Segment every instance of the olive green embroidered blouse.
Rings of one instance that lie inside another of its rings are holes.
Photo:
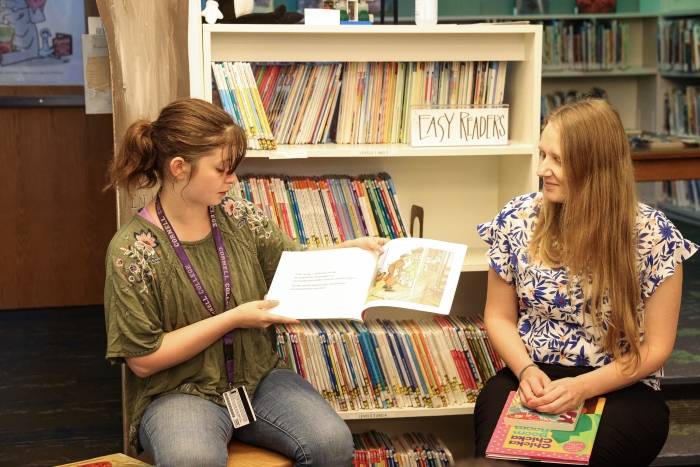
[[[124,363],[124,358],[150,354],[159,348],[164,334],[212,316],[199,299],[176,253],[162,230],[136,214],[113,237],[106,255],[105,310],[107,338],[107,358],[115,363]],[[231,272],[232,290],[228,310],[249,301],[262,299],[267,292],[282,252],[286,250],[299,250],[303,247],[289,238],[253,204],[244,200],[226,197],[216,209],[216,217],[221,230]],[[130,422],[129,443],[137,452],[141,451],[137,437],[139,424],[144,411],[153,398],[164,394],[183,393],[195,395],[223,405],[220,394],[228,389],[222,338],[190,360],[145,378],[138,377],[126,367],[125,395]],[[262,377],[281,363],[276,352],[276,341],[274,327],[263,329],[237,329],[233,331],[234,381],[235,386],[245,385],[251,397]],[[224,296],[222,274],[212,234],[199,241],[182,243],[218,313],[224,311]]]

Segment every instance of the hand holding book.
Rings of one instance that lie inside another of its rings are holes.
[[[504,421],[505,425],[532,427],[566,431],[573,431],[576,427],[584,403],[579,404],[575,409],[556,414],[543,413],[525,406],[521,400],[519,391],[517,391],[512,399],[505,416]]]

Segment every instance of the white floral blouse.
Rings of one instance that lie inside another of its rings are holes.
[[[518,330],[534,362],[570,366],[583,366],[600,367],[612,361],[612,356],[603,351],[601,337],[595,335],[591,318],[584,304],[582,289],[577,276],[571,277],[568,268],[553,268],[530,262],[528,248],[544,196],[540,193],[533,193],[512,199],[491,222],[477,226],[478,233],[490,246],[487,255],[490,267],[509,283],[515,285],[519,302]],[[664,214],[639,202],[637,215],[638,257],[638,268],[640,272],[642,299],[650,297],[661,282],[674,273],[676,265],[694,254],[699,246],[684,238]],[[662,369],[641,381],[659,390],[659,378],[664,374]],[[643,339],[644,305],[641,299],[638,309]],[[609,316],[609,307],[604,309],[605,316]],[[567,285],[570,280],[571,284],[567,294]]]

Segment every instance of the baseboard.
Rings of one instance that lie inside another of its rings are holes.
[[[663,396],[667,399],[695,399],[700,398],[700,376],[694,376],[692,377],[662,378],[661,383],[661,388]]]
[[[665,466],[663,467],[682,466],[696,466],[700,465],[700,455],[696,455],[692,456],[677,456],[659,457],[653,461],[650,467],[658,467]]]

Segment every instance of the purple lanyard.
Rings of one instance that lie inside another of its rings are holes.
[[[193,266],[165,214],[160,201],[159,191],[156,196],[156,212],[163,228],[167,235],[170,242],[181,262],[196,292],[204,306],[212,315],[216,315],[217,313],[212,304],[211,300],[199,278]],[[209,206],[209,210],[212,233],[217,250],[222,272],[225,296],[224,311],[228,307],[231,291],[231,282],[226,253],[223,243],[221,233],[215,217],[215,207]],[[232,332],[224,334],[224,351],[229,385],[233,384],[234,379],[233,368],[233,359]]]

